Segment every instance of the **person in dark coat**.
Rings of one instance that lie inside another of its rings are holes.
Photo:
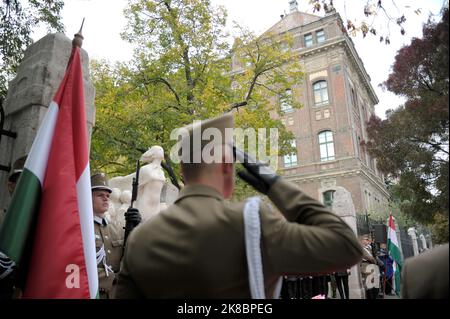
[[[406,259],[402,269],[401,293],[401,297],[405,299],[449,299],[449,243],[427,251],[417,256]]]

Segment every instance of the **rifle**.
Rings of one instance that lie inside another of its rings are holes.
[[[132,196],[131,201],[130,208],[133,208],[133,202],[136,201],[137,197],[139,182],[140,163],[138,159],[137,161],[136,168],[136,173],[132,183]]]
[[[138,189],[139,183],[139,179],[140,163],[138,159],[136,167],[136,173],[134,178],[133,176],[132,187],[132,196],[130,206],[125,214],[125,221],[126,221],[124,229],[125,229],[124,237],[123,250],[124,250],[127,239],[127,238],[130,233],[140,222],[140,217],[139,212],[137,209],[133,208],[133,204],[137,199]],[[132,214],[137,215],[138,219],[132,219],[128,217]],[[123,252],[122,255],[123,257]]]

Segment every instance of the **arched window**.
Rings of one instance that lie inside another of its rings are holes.
[[[331,208],[333,203],[334,197],[334,190],[330,190],[323,193],[323,202],[326,207]]]
[[[320,105],[327,104],[329,100],[328,98],[327,83],[324,79],[313,84],[314,99],[315,105]]]
[[[334,144],[333,139],[333,135],[331,131],[324,131],[320,133],[319,132],[318,139],[319,137],[320,158],[321,161],[325,161],[334,160],[335,158]]]

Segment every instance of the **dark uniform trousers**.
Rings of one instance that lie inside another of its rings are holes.
[[[120,270],[120,264],[123,248],[123,230],[122,232],[115,226],[111,223],[108,223],[104,218],[100,223],[98,219],[96,219],[94,224],[96,249],[97,255],[97,263],[99,282],[99,293],[101,299],[107,299],[112,297],[112,290],[115,283],[115,274]],[[99,257],[99,252],[103,255]]]

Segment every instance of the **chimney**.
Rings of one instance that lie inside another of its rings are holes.
[[[296,0],[291,0],[289,3],[290,9],[290,13],[292,13],[296,11],[298,11],[298,4]]]

